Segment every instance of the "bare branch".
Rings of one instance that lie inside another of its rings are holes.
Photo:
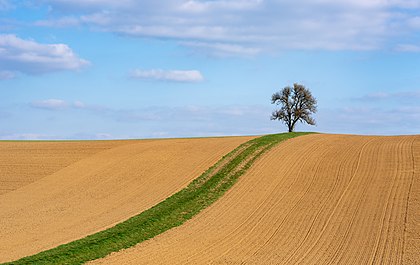
[[[310,91],[302,85],[295,83],[292,88],[288,86],[283,88],[282,90],[273,94],[271,100],[271,104],[281,105],[280,109],[274,111],[271,116],[271,120],[281,120],[288,126],[289,132],[293,131],[296,123],[299,121],[304,122],[311,125],[315,125],[315,121],[310,115],[317,112],[317,101],[312,95]]]

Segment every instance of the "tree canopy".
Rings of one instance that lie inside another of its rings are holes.
[[[317,101],[312,95],[310,91],[305,86],[295,83],[292,87],[286,86],[280,91],[273,94],[271,99],[271,103],[274,104],[281,105],[281,108],[274,111],[271,116],[271,120],[281,120],[287,125],[289,133],[290,132],[294,131],[295,126],[298,121],[308,123],[306,124],[315,125],[315,120],[310,116],[317,111]]]

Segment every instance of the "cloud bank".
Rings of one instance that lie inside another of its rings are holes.
[[[304,0],[300,1],[288,0],[239,0],[235,1],[223,0],[202,1],[194,0],[172,0],[164,1],[144,0],[140,1],[128,0],[119,1],[99,0],[92,1],[70,0],[49,0],[43,2],[48,4],[51,10],[50,18],[34,22],[38,25],[49,26],[87,26],[92,28],[136,37],[163,38],[178,40],[180,44],[192,48],[200,48],[201,52],[218,55],[222,54],[241,55],[249,56],[261,52],[269,52],[283,50],[363,50],[386,49],[411,51],[416,43],[407,42],[407,38],[418,35],[420,28],[420,18],[414,14],[420,9],[420,2],[415,0]]]
[[[16,133],[35,133],[43,135],[41,139],[97,139],[97,137],[105,138],[105,134],[101,136],[97,133],[106,133],[110,134],[108,138],[137,138],[210,136],[233,135],[259,135],[271,133],[283,132],[287,130],[283,123],[278,121],[271,121],[269,117],[274,107],[270,104],[264,105],[214,105],[202,106],[196,105],[176,106],[147,106],[136,108],[115,108],[77,101],[72,101],[61,99],[48,99],[32,102],[29,106],[33,108],[33,116],[27,117],[13,117],[6,114],[3,118],[5,122],[12,119],[34,119],[43,120],[48,119],[48,128],[42,125],[38,127],[33,125],[24,129],[28,131],[14,130],[8,127],[9,132],[0,133],[0,139],[20,139]],[[318,123],[315,127],[300,123],[296,126],[298,131],[314,131],[330,133],[346,133],[386,135],[405,134],[417,134],[420,129],[420,108],[415,99],[403,105],[372,105],[371,100],[393,100],[397,97],[414,96],[417,91],[407,91],[400,94],[396,92],[385,92],[365,95],[370,99],[369,101],[361,100],[360,105],[346,104],[336,108],[320,108],[314,117]],[[101,125],[97,127],[92,126],[92,131],[82,133],[74,130],[78,128],[86,128],[86,120],[88,116]],[[70,127],[62,126],[62,117],[70,116],[74,119]],[[349,102],[353,102],[357,99],[348,98]],[[79,123],[79,127],[73,125]]]

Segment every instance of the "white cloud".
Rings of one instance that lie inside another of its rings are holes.
[[[199,70],[165,70],[157,69],[147,70],[135,69],[130,73],[130,77],[138,79],[142,79],[161,80],[165,81],[186,82],[199,82],[205,80]]]
[[[390,48],[398,41],[399,33],[408,36],[418,34],[418,18],[414,15],[420,6],[420,0],[304,0],[299,1],[289,0],[280,1],[274,0],[240,0],[236,1],[222,0],[203,1],[191,0],[173,0],[163,1],[145,0],[141,1],[127,0],[120,1],[98,0],[83,1],[79,0],[49,0],[53,15],[50,23],[44,21],[43,25],[81,24],[120,34],[138,37],[177,39],[181,44],[209,54],[222,55],[248,56],[260,53],[289,49],[343,50],[366,50]],[[62,13],[66,16],[70,14],[70,18],[62,19]]]
[[[61,110],[67,108],[68,106],[67,102],[63,100],[59,99],[47,99],[45,100],[35,101],[31,103],[31,106],[35,108],[45,109],[52,110]]]
[[[85,66],[90,65],[88,61],[80,58],[73,52],[71,48],[64,44],[42,44],[32,40],[25,40],[11,34],[0,34],[0,71],[13,71],[31,74],[36,74],[64,70],[77,70]]]

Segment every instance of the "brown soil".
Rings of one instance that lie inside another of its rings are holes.
[[[131,141],[91,141],[47,142],[23,142],[7,141],[5,142],[0,142],[0,195],[19,188],[36,181],[41,178],[49,175],[77,161],[102,151],[121,145],[129,143]]]
[[[92,152],[83,159],[81,153],[87,152],[81,142],[80,149],[69,153],[78,153],[74,157],[48,170],[30,174],[36,166],[50,165],[67,156],[68,150],[64,147],[69,143],[57,142],[52,152],[50,147],[45,147],[47,155],[42,154],[42,148],[38,149],[30,145],[29,149],[34,153],[41,153],[39,160],[28,162],[31,158],[24,150],[20,152],[15,150],[27,148],[27,143],[18,143],[1,142],[0,146],[3,157],[7,151],[4,145],[16,145],[9,148],[14,155],[9,157],[8,164],[23,168],[26,164],[29,169],[8,167],[9,172],[27,172],[21,177],[28,176],[30,184],[22,185],[17,189],[0,195],[0,262],[8,261],[30,255],[85,236],[109,227],[151,207],[184,187],[231,150],[253,137],[229,137],[223,138],[151,140],[147,141],[129,141],[113,146],[98,148],[106,151]],[[45,172],[55,172],[49,175],[42,177]],[[47,143],[38,143],[43,147]],[[66,153],[61,155],[60,150]],[[36,175],[37,179],[32,178]]]
[[[416,264],[420,259],[420,136],[377,137],[342,135],[308,135],[289,140],[277,146],[264,156],[218,201],[185,224],[129,249],[114,253],[104,259],[92,262],[107,264],[307,264]]]

